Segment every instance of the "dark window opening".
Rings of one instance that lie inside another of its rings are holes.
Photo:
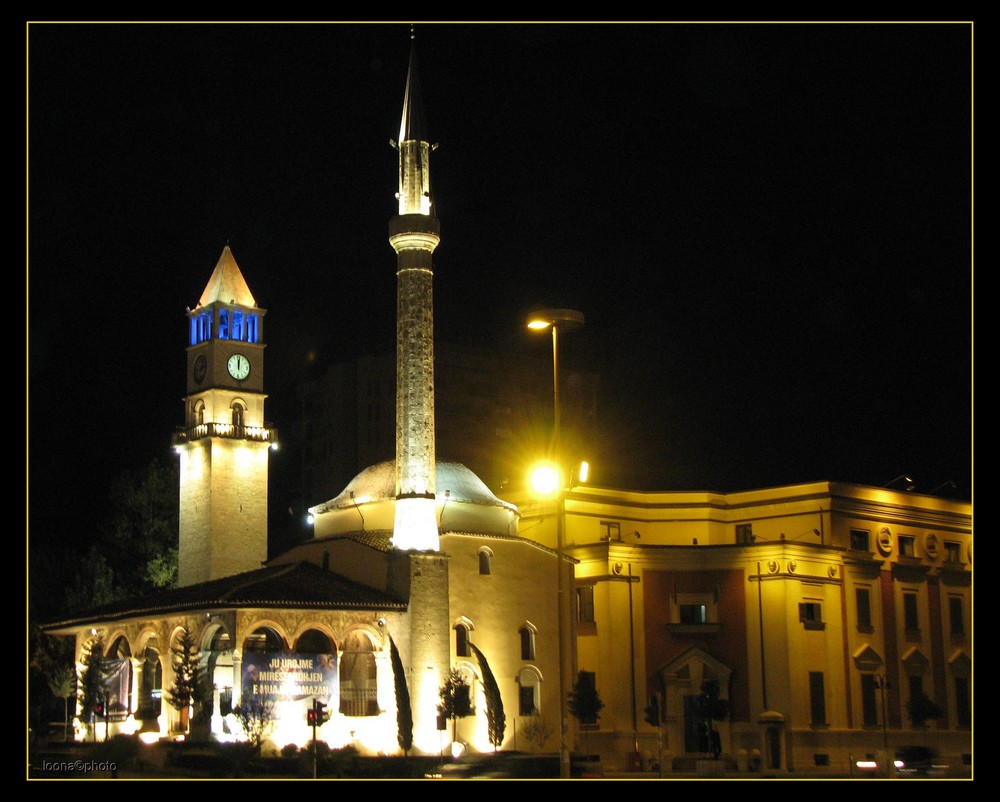
[[[810,706],[811,720],[812,725],[826,725],[825,695],[824,682],[824,676],[822,672],[809,672],[809,679]]]

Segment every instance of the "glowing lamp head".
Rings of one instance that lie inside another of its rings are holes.
[[[567,330],[577,328],[584,324],[584,315],[579,310],[558,308],[559,309],[540,309],[530,313],[526,324],[528,329],[536,331],[542,331],[554,327]]]
[[[530,486],[535,493],[541,496],[553,495],[560,488],[560,473],[557,467],[551,463],[542,463],[532,468],[529,477],[529,482]]]

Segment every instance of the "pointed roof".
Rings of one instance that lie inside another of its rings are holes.
[[[229,304],[236,304],[248,307],[256,307],[256,303],[230,249],[228,243],[224,248],[210,279],[207,284],[198,302],[198,306],[203,306],[217,302]]]
[[[428,141],[421,93],[417,67],[417,56],[415,40],[415,34],[411,31],[411,49],[399,137],[400,144],[406,141]]]

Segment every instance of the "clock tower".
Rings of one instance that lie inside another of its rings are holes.
[[[276,444],[275,433],[264,420],[263,363],[264,354],[263,325],[265,310],[258,307],[228,245],[224,249],[196,306],[188,311],[188,330],[185,423],[174,435],[173,445],[180,457],[179,587],[190,585],[259,568],[267,556],[268,451]]]

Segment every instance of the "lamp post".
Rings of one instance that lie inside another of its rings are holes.
[[[890,686],[889,678],[887,674],[877,674],[874,678],[874,687],[880,691],[881,697],[883,740],[883,747],[888,750],[887,733],[887,704],[886,693]]]
[[[557,590],[559,685],[560,711],[560,777],[565,779],[570,777],[569,731],[567,699],[572,684],[571,669],[567,662],[571,650],[566,642],[569,632],[567,617],[569,610],[566,585],[566,572],[563,564],[564,542],[564,489],[563,472],[559,469],[559,484],[556,493],[558,592]],[[558,345],[558,333],[560,328],[571,330],[584,324],[584,316],[580,311],[570,309],[554,308],[533,311],[528,317],[527,326],[532,331],[551,329],[553,374],[553,431],[552,452],[558,464],[562,456],[560,452],[560,423]]]
[[[890,687],[890,682],[887,674],[876,674],[874,677],[874,687],[880,691],[881,697],[883,742],[883,769],[886,775],[892,777],[894,766],[893,757],[890,753],[888,748],[887,727],[887,691]]]

